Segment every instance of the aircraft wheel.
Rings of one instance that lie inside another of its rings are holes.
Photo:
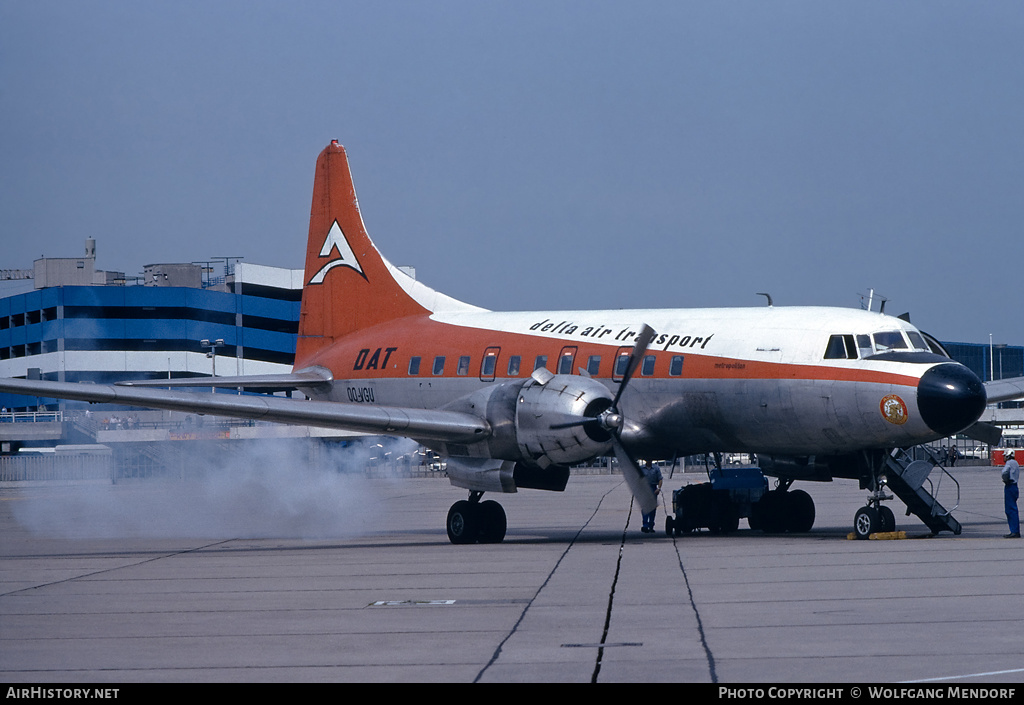
[[[855,514],[854,527],[854,532],[857,539],[868,539],[871,534],[879,531],[881,523],[879,512],[875,508],[868,506],[859,508]]]
[[[815,519],[815,508],[813,500],[809,494],[802,490],[797,490],[788,493],[787,501],[788,511],[788,531],[798,533],[804,533],[810,531]]]
[[[716,520],[717,524],[716,528],[718,533],[731,533],[738,530],[740,517],[736,508],[731,499],[721,503],[718,509]]]
[[[879,530],[883,532],[891,532],[896,530],[896,520],[894,514],[890,508],[882,505],[878,510],[880,519],[880,526]]]
[[[780,490],[774,490],[764,494],[755,506],[757,510],[758,517],[757,522],[766,534],[781,533],[786,530],[785,501],[785,493]]]
[[[504,508],[497,502],[490,499],[481,503],[478,508],[479,520],[479,543],[500,543],[504,539],[507,528],[507,520]]]
[[[447,522],[447,533],[452,544],[466,544],[473,543],[478,539],[480,522],[478,507],[467,500],[462,500],[453,504],[448,513]]]
[[[762,515],[761,508],[758,503],[754,503],[751,507],[749,516],[747,518],[748,525],[751,530],[758,530],[762,529]]]

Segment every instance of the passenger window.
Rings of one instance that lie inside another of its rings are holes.
[[[517,355],[509,357],[507,372],[508,376],[515,377],[520,374],[521,356]]]
[[[683,368],[684,356],[680,355],[676,355],[671,358],[669,374],[672,376],[680,376]]]
[[[649,355],[644,357],[641,369],[641,376],[648,376],[653,375],[655,368],[656,356],[652,355]]]
[[[442,375],[444,371],[445,361],[445,356],[438,356],[434,358],[433,369],[433,375],[438,376]]]
[[[462,376],[467,375],[469,370],[470,364],[470,356],[467,355],[459,357],[457,368],[457,375]]]
[[[539,369],[543,367],[546,367],[547,363],[548,356],[544,355],[540,355],[535,358],[534,370]]]
[[[597,355],[593,355],[588,358],[587,371],[592,377],[599,375],[600,368],[601,356]]]
[[[415,376],[419,375],[419,371],[420,367],[421,359],[419,356],[414,356],[410,358],[408,370],[408,374],[411,376]]]

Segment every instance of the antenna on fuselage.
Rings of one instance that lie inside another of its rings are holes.
[[[763,296],[767,298],[768,305],[769,307],[773,307],[773,300],[770,294],[769,293],[761,292],[757,292],[757,295],[759,295]]]
[[[862,303],[861,304],[862,308],[868,311],[872,310],[873,303],[875,296],[875,290],[870,287],[866,296],[867,300],[866,306],[864,303],[865,294],[860,294]],[[886,297],[879,295],[880,304],[879,313],[884,314],[885,305],[888,299]]]

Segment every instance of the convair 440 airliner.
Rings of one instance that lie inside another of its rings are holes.
[[[107,386],[10,379],[0,381],[0,391],[194,412],[410,437],[444,455],[451,484],[469,491],[448,513],[447,530],[452,543],[500,542],[506,534],[506,516],[500,504],[481,496],[527,488],[560,491],[566,487],[570,466],[601,456],[615,456],[635,499],[644,513],[656,508],[656,498],[642,478],[641,463],[698,454],[747,453],[756,455],[762,471],[780,481],[758,504],[758,524],[776,531],[807,531],[814,520],[814,505],[806,491],[789,491],[794,480],[858,479],[871,496],[853,522],[859,537],[891,526],[893,513],[882,505],[884,476],[900,474],[891,461],[897,451],[972,429],[984,436],[994,429],[976,424],[987,403],[1024,395],[1020,379],[987,389],[971,370],[950,359],[939,344],[906,321],[876,312],[851,309],[771,306],[719,309],[492,312],[452,299],[418,282],[384,258],[365,232],[344,147],[334,141],[321,152],[316,165],[294,373],[285,375],[214,379],[215,387],[279,388],[291,384],[309,400],[168,390],[168,380]],[[179,381],[175,386],[212,386],[209,378]],[[934,509],[914,509],[930,525]],[[934,529],[960,530],[942,522]]]

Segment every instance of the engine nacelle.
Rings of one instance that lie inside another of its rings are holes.
[[[515,437],[522,458],[543,468],[551,464],[566,465],[577,463],[599,455],[606,455],[612,447],[612,437],[597,419],[598,415],[610,408],[614,398],[605,386],[590,378],[571,375],[536,375],[520,388],[515,411]],[[578,423],[588,418],[596,419],[590,422]]]

